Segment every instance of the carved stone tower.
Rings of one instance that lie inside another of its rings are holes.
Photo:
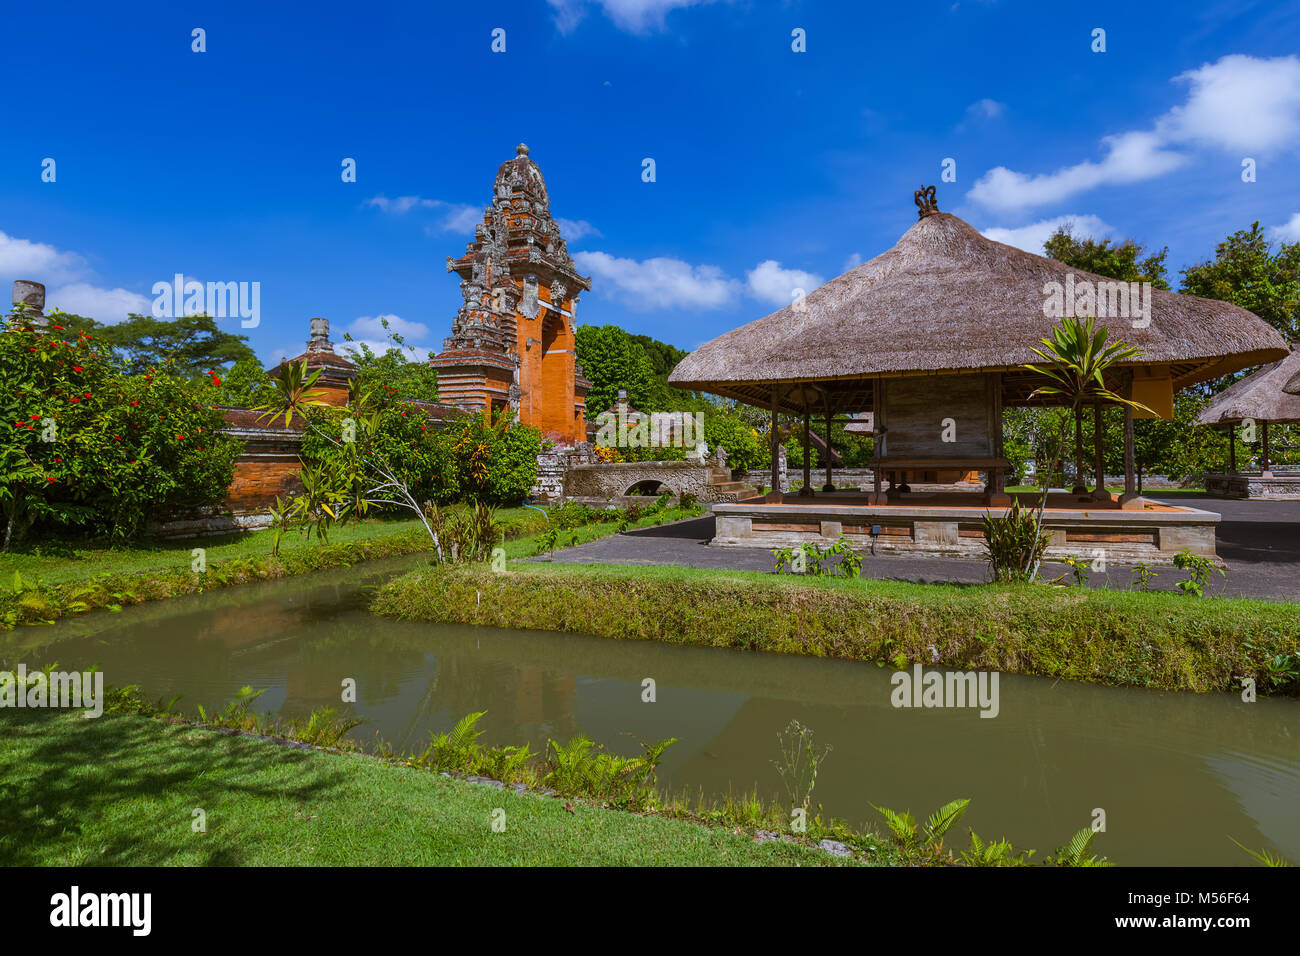
[[[447,258],[447,271],[459,274],[464,302],[454,320],[451,336],[444,340],[444,351],[430,361],[439,373],[440,400],[470,410],[512,408],[521,422],[539,428],[547,439],[572,444],[586,440],[585,395],[590,386],[576,362],[575,346],[577,293],[590,290],[590,279],[579,276],[550,210],[545,182],[526,145],[518,145],[515,158],[502,164],[496,176],[493,198],[464,255],[457,259]]]

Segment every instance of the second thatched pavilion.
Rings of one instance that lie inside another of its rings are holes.
[[[1119,366],[1109,388],[1170,418],[1175,390],[1284,357],[1289,351],[1281,335],[1255,315],[1232,304],[1121,283],[988,239],[958,217],[937,211],[932,187],[915,193],[920,219],[888,250],[777,311],[707,342],[679,364],[668,381],[677,387],[714,393],[778,413],[797,415],[813,428],[870,411],[875,433],[874,491],[814,493],[806,453],[803,489],[796,497],[776,491],[761,500],[718,506],[718,544],[768,546],[861,533],[888,550],[959,552],[978,548],[978,519],[987,509],[1011,504],[1002,484],[1009,465],[1002,450],[1002,410],[1008,406],[1053,405],[1053,398],[1032,395],[1045,379],[1023,367],[1042,360],[1032,351],[1064,315],[1095,315],[1116,339],[1141,348],[1141,354]],[[1077,553],[1072,542],[1101,541],[1120,558],[1157,559],[1183,547],[1213,555],[1215,514],[1145,502],[1136,494],[1131,410],[1126,410],[1126,494],[1115,500],[1100,483],[1093,497],[1052,496],[1045,521],[1055,537],[1050,552]],[[983,497],[940,492],[914,493],[907,482],[931,472],[955,470],[984,472],[988,478]],[[884,477],[897,477],[888,493],[881,488]]]

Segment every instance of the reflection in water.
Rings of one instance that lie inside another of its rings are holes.
[[[353,569],[236,588],[17,632],[2,646],[5,666],[56,661],[64,668],[100,663],[110,684],[138,683],[152,697],[182,694],[182,708],[220,707],[244,684],[266,690],[259,702],[267,709],[297,715],[328,705],[366,719],[352,734],[362,741],[377,734],[400,749],[416,749],[470,711],[486,710],[484,743],[530,743],[535,750],[581,732],[621,754],[639,753],[639,742],[679,737],[666,756],[661,779],[668,787],[717,794],[755,789],[768,798],[782,792],[775,768],[776,734],[796,717],[833,748],[818,778],[815,803],[856,825],[874,821],[868,802],[925,813],[955,797],[973,798],[965,822],[987,837],[1003,837],[1046,854],[1103,808],[1108,826],[1099,850],[1122,864],[1248,864],[1227,836],[1300,860],[1300,704],[1288,699],[1245,704],[1233,696],[1160,693],[1003,676],[999,717],[980,720],[977,710],[891,708],[889,671],[866,664],[544,633],[392,622],[366,613],[368,586],[419,560],[406,558]],[[348,676],[357,681],[358,704],[340,704],[341,683]],[[650,676],[657,683],[657,702],[641,702],[641,681]]]

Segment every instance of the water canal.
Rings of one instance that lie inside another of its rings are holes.
[[[4,665],[58,663],[63,670],[100,664],[109,684],[138,683],[150,697],[182,695],[181,708],[220,707],[244,684],[265,690],[259,705],[288,715],[332,705],[367,721],[352,734],[364,743],[379,735],[399,748],[416,749],[469,711],[486,710],[484,743],[529,743],[539,751],[548,739],[584,733],[617,753],[638,753],[640,742],[679,737],[667,753],[660,782],[674,790],[778,795],[777,733],[795,717],[833,748],[818,777],[814,803],[854,824],[878,823],[870,802],[924,815],[956,796],[973,798],[956,843],[966,843],[965,824],[1045,855],[1104,808],[1108,825],[1096,848],[1119,864],[1248,864],[1249,860],[1228,838],[1300,861],[1300,703],[1112,688],[1002,675],[998,717],[982,720],[977,709],[896,709],[890,705],[890,671],[869,664],[535,632],[392,622],[368,614],[369,587],[425,559],[415,557],[212,592],[13,632],[5,642]],[[340,705],[340,685],[346,676],[357,680],[358,704]],[[656,702],[642,702],[642,680],[656,681]]]

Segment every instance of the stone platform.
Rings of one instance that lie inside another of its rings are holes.
[[[1288,473],[1237,472],[1229,474],[1211,474],[1206,476],[1206,491],[1210,496],[1238,499],[1283,500],[1300,500],[1300,474]]]
[[[716,547],[785,548],[811,541],[825,547],[844,533],[859,551],[881,555],[895,555],[983,557],[982,517],[988,512],[1001,513],[1004,509],[989,509],[978,493],[939,492],[902,495],[886,504],[870,504],[866,494],[836,491],[811,497],[787,496],[781,504],[754,499],[711,507],[716,519],[716,533],[710,544]],[[1221,515],[1194,508],[1149,502],[1140,510],[1121,510],[1117,501],[1081,501],[1074,495],[1056,492],[1049,497],[1042,524],[1053,535],[1045,557],[1058,559],[1069,556],[1093,559],[1100,548],[1108,562],[1141,562],[1170,565],[1176,552],[1189,548],[1195,554],[1216,559],[1216,527]],[[1022,493],[1017,496],[1023,508],[1036,508],[1040,496]]]

